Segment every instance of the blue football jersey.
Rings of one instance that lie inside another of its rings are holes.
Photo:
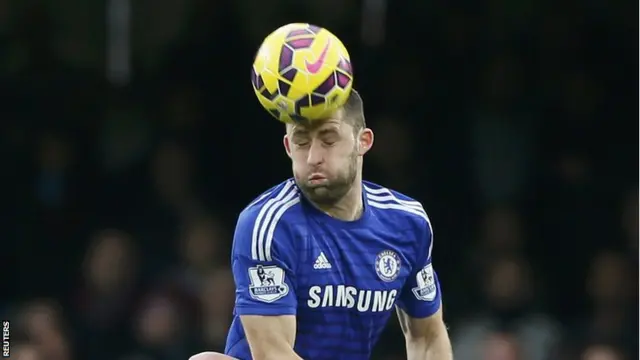
[[[240,214],[235,232],[232,253],[232,268],[236,285],[236,297],[233,322],[227,339],[225,353],[241,360],[248,360],[252,358],[240,319],[241,315],[296,315],[297,325],[294,351],[305,360],[368,359],[395,306],[399,307],[412,317],[421,318],[433,315],[440,308],[440,286],[431,262],[433,234],[429,219],[420,203],[401,194],[369,182],[363,182],[364,213],[359,220],[348,222],[333,218],[314,207],[301,194],[294,181],[290,179],[266,192],[254,201]]]

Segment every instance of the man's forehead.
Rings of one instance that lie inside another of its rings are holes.
[[[328,118],[326,119],[313,121],[307,124],[300,123],[292,124],[287,124],[287,128],[288,132],[293,133],[307,133],[316,131],[320,132],[333,130],[336,131],[340,131],[344,127],[348,125],[343,121],[337,118]]]

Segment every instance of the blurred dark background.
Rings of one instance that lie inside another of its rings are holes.
[[[228,269],[229,248],[236,215],[258,194],[290,176],[290,165],[281,146],[282,127],[258,106],[248,78],[254,53],[265,34],[288,22],[311,22],[332,29],[349,47],[356,72],[356,86],[364,96],[367,120],[378,136],[364,167],[366,178],[410,195],[423,202],[435,226],[434,258],[445,294],[445,311],[458,360],[624,360],[638,357],[638,165],[637,8],[632,2],[499,0],[484,1],[268,0],[0,0],[0,145],[3,150],[0,231],[4,285],[1,291],[0,309],[11,322],[13,360],[180,360],[198,351],[222,349],[233,304],[233,280]],[[404,342],[394,319],[380,343],[379,360],[404,359]]]

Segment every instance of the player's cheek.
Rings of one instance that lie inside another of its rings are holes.
[[[304,155],[299,155],[295,160],[294,164],[296,168],[300,171],[303,171],[307,166],[307,157]]]
[[[296,166],[301,167],[302,167],[307,163],[308,157],[308,151],[302,149],[298,149],[293,153],[293,157],[292,158]]]
[[[304,179],[306,176],[306,166],[305,162],[294,162],[292,167],[293,171],[294,177],[300,180],[300,179]]]

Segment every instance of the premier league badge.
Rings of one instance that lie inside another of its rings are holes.
[[[285,275],[284,270],[276,266],[266,266],[258,265],[255,267],[249,269],[249,276],[251,283],[249,287],[249,294],[255,299],[264,302],[271,303],[287,295],[289,289],[285,281]]]
[[[437,291],[437,287],[433,269],[432,265],[428,264],[417,274],[416,278],[416,282],[417,286],[414,288],[412,290],[417,299],[424,301],[433,301],[436,297]]]
[[[386,282],[390,282],[395,280],[398,276],[400,272],[401,261],[398,255],[394,251],[386,250],[379,253],[376,258],[375,265],[376,272],[380,279]]]

